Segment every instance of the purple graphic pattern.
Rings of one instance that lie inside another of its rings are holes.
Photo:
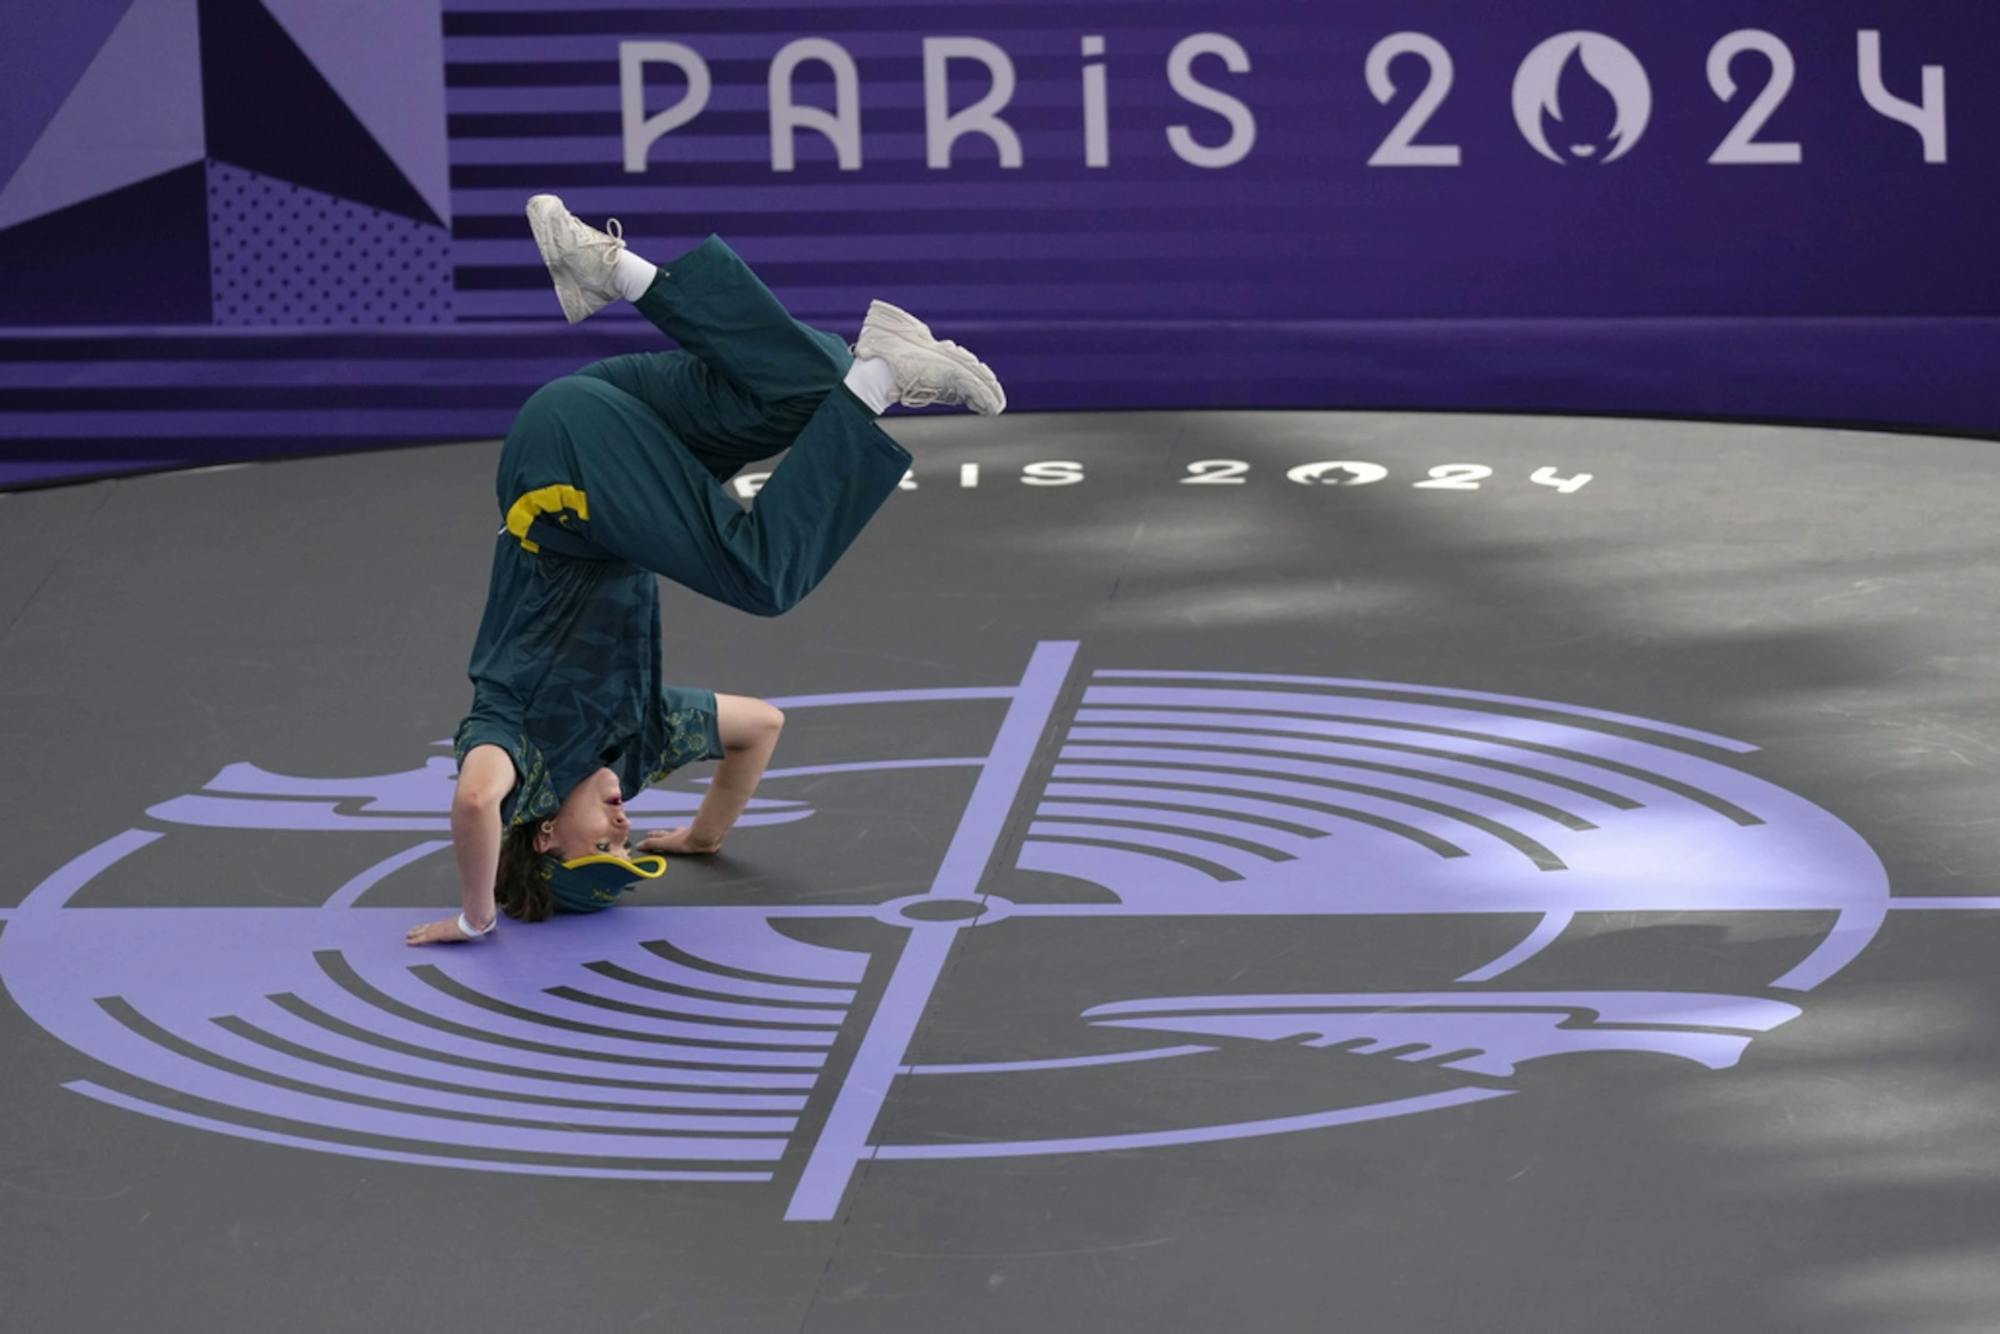
[[[1407,1062],[1437,1061],[1441,1067],[1496,1077],[1510,1076],[1523,1060],[1590,1051],[1638,1051],[1674,1055],[1716,1070],[1734,1066],[1756,1032],[1766,1032],[1800,1015],[1797,1006],[1734,996],[1706,996],[1683,993],[1529,993],[1485,992],[1476,994],[1305,995],[1189,997],[1105,1005],[1086,1011],[1084,1016],[1103,1026],[1300,1043],[1310,1047],[1339,1047],[1361,1054],[1391,1054]],[[1588,1013],[1601,1028],[1575,1023],[1579,1012]],[[1740,1035],[1713,1029],[1749,1030]]]
[[[415,770],[358,779],[297,778],[270,773],[248,762],[228,765],[198,793],[172,798],[149,809],[148,816],[169,823],[220,828],[311,830],[415,830],[448,831],[450,806],[456,778],[455,762],[439,755]],[[700,804],[698,794],[650,788],[633,796],[626,809],[632,818],[642,821],[691,817]],[[812,813],[802,802],[757,797],[751,802],[741,823],[751,826],[803,819]],[[946,760],[927,763],[966,763]]]
[[[1024,868],[1088,881],[1114,892],[1129,911],[1191,914],[1378,913],[1427,914],[1538,913],[1558,921],[1584,911],[1796,910],[1837,912],[1837,924],[1814,952],[1772,985],[1808,989],[1849,963],[1880,926],[1888,892],[1878,861],[1851,830],[1812,804],[1686,747],[1698,734],[1648,724],[1656,739],[1641,739],[1632,723],[1540,703],[1530,715],[1502,697],[1455,696],[1329,680],[1190,674],[1168,685],[1161,674],[1100,673],[1068,734],[1019,862]],[[1532,956],[1514,950],[1509,968]]]
[[[1832,924],[1771,987],[1796,997],[1832,976],[1868,943],[1889,905],[1882,866],[1856,835],[1825,812],[1730,765],[1744,743],[1546,701],[1331,678],[1099,670],[1057,733],[1057,705],[1075,679],[1076,644],[1046,643],[1014,686],[797,697],[783,707],[866,707],[916,698],[1008,701],[1007,714],[985,756],[812,765],[768,777],[960,767],[975,774],[967,805],[928,892],[875,903],[640,906],[503,933],[479,946],[413,955],[399,941],[411,911],[366,906],[373,888],[449,845],[427,837],[350,876],[313,909],[71,907],[80,888],[170,836],[132,829],[86,851],[28,895],[0,935],[0,975],[22,1010],[51,1033],[126,1075],[128,1084],[72,1083],[79,1094],[180,1124],[275,1144],[472,1170],[668,1180],[773,1181],[789,1154],[802,1154],[786,1217],[830,1219],[868,1162],[982,1158],[1167,1146],[1337,1127],[1502,1098],[1522,1062],[1609,1052],[1661,1054],[1719,1071],[1801,1011],[1789,998],[1649,990],[1502,990],[1487,985],[1552,946],[1581,912],[1794,911],[1832,915]],[[1399,991],[1314,991],[1099,997],[1044,1048],[1004,1060],[917,1049],[915,1037],[964,930],[1007,933],[1009,921],[1360,915],[1432,918],[1527,913],[1537,922],[1519,942],[1454,984]],[[883,1137],[880,1114],[902,1080],[1086,1079],[1113,1065],[1142,1080],[1190,1061],[1219,1062],[1242,1043],[1296,1047],[1303,1062],[1388,1059],[1455,1086],[1402,1096],[1353,1095],[1329,1077],[1320,1109],[1184,1125],[1162,1101],[1149,1128],[1118,1115],[1052,1139]],[[450,763],[439,759],[398,775],[301,780],[240,763],[148,814],[179,827],[440,832],[450,789]],[[812,918],[870,920],[904,933],[879,987],[865,989],[870,955],[796,941],[782,924]],[[1017,868],[1092,886],[1088,896],[998,897],[987,886],[1010,856]],[[690,793],[638,794],[634,813],[684,814]],[[762,821],[811,819],[811,808],[779,795],[756,809]],[[1105,1049],[1090,1034],[1164,1035],[1167,1045]],[[843,1069],[828,1064],[843,1033],[856,1038]]]

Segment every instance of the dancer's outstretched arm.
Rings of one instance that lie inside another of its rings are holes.
[[[475,746],[466,756],[459,775],[451,813],[453,845],[461,886],[462,910],[460,917],[430,923],[411,929],[405,938],[409,944],[441,943],[469,939],[460,923],[469,924],[475,933],[485,933],[496,921],[495,884],[502,836],[501,805],[517,781],[514,763],[506,751],[495,745]]]
[[[756,789],[778,741],[785,715],[772,705],[754,698],[717,694],[718,729],[725,753],[690,827],[650,832],[639,842],[639,851],[672,855],[709,854],[718,851]]]

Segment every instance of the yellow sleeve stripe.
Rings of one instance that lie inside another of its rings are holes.
[[[516,537],[528,552],[539,552],[539,544],[532,542],[527,535],[534,521],[543,514],[558,514],[565,511],[574,512],[582,521],[589,521],[588,495],[575,487],[559,484],[540,488],[522,495],[509,510],[506,522],[507,530]]]

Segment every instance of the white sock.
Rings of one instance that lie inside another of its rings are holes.
[[[612,282],[621,297],[629,301],[636,301],[642,297],[658,275],[659,269],[653,264],[638,256],[628,249],[619,254],[614,263]]]
[[[856,358],[852,364],[843,381],[846,387],[876,414],[880,415],[897,400],[897,385],[894,370],[887,361],[879,358]]]

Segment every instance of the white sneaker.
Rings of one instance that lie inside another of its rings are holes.
[[[1000,414],[1007,404],[1003,388],[990,368],[953,342],[937,340],[925,324],[899,308],[879,300],[872,301],[854,349],[856,356],[880,358],[889,364],[896,377],[898,403],[911,407],[964,404],[977,414],[991,416]]]
[[[608,221],[609,233],[591,228],[573,215],[556,195],[542,194],[531,197],[526,206],[527,218],[540,253],[551,274],[562,310],[569,323],[578,323],[621,297],[612,279],[616,261],[625,248],[621,226],[615,218]]]

